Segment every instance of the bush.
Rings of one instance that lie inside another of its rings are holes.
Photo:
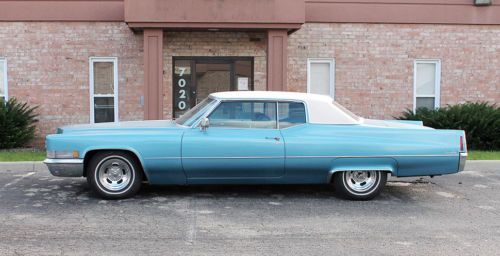
[[[35,123],[38,122],[35,111],[39,106],[31,107],[26,103],[18,102],[15,98],[11,98],[6,102],[2,99],[0,99],[0,149],[6,149],[20,147],[24,146],[34,138],[35,128]]]
[[[468,103],[450,106],[434,110],[430,110],[426,108],[417,109],[416,113],[410,110],[406,110],[401,116],[395,118],[401,120],[421,120],[427,126],[438,129],[454,129],[465,130],[469,149],[496,150],[500,150],[500,108],[495,104],[484,102],[479,103]]]

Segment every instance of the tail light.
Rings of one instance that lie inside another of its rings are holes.
[[[464,136],[460,136],[460,152],[465,152],[466,150],[465,144],[465,140]]]

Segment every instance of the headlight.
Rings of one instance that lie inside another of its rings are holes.
[[[56,159],[64,159],[79,158],[79,152],[77,151],[71,151],[73,152],[67,151],[47,151],[47,158]]]

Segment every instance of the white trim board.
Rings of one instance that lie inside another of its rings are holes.
[[[335,59],[333,58],[308,58],[307,61],[307,92],[310,93],[311,91],[311,64],[316,63],[328,63],[330,66],[330,79],[329,83],[330,91],[330,95],[334,100],[335,98]]]

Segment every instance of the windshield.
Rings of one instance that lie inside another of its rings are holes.
[[[177,119],[175,121],[177,124],[185,126],[190,126],[194,124],[216,101],[213,99],[209,98],[205,98],[205,99],[193,108]]]

